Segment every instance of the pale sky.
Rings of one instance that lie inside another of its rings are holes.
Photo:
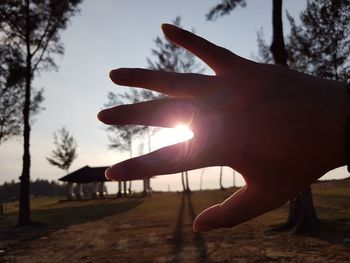
[[[212,6],[220,0],[179,0],[175,1],[159,0],[138,1],[134,0],[85,0],[81,6],[81,13],[72,19],[67,29],[61,34],[65,49],[65,55],[56,59],[60,71],[43,72],[35,77],[34,83],[36,87],[45,89],[44,111],[35,117],[36,120],[32,127],[31,146],[31,178],[57,179],[64,175],[63,171],[49,164],[46,159],[53,149],[53,132],[64,126],[73,134],[78,143],[78,157],[71,166],[70,171],[78,169],[85,165],[96,166],[110,165],[128,157],[128,153],[122,154],[108,149],[108,138],[102,124],[97,121],[96,115],[106,102],[108,91],[125,91],[127,88],[114,85],[108,78],[108,74],[111,69],[121,67],[147,67],[146,58],[151,55],[150,49],[154,47],[153,40],[161,34],[160,25],[165,22],[170,22],[178,15],[182,16],[182,25],[188,29],[194,28],[196,33],[215,43],[227,48],[241,56],[251,59],[253,53],[257,54],[256,34],[262,27],[267,41],[271,40],[271,15],[272,11],[271,0],[248,0],[246,9],[239,7],[230,14],[214,22],[205,20],[205,15]],[[22,166],[21,160],[23,152],[22,140],[20,137],[0,145],[0,183],[14,179],[18,181]],[[180,178],[177,174],[154,178],[152,185],[155,190],[167,190],[169,185],[171,190],[181,189]],[[205,169],[203,176],[203,188],[218,188],[219,168]],[[306,4],[306,0],[285,0],[283,8],[296,17]],[[200,171],[190,172],[190,182],[195,190],[199,188]],[[225,167],[224,185],[232,186],[232,170]],[[342,168],[336,172],[331,173],[327,178],[337,178],[348,176]],[[288,33],[288,24],[284,16],[285,33]],[[242,186],[243,180],[239,177],[236,182]],[[140,188],[141,183],[136,183],[136,188]]]

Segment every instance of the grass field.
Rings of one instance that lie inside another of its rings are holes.
[[[232,193],[234,189],[194,192],[190,196],[179,193],[155,193],[152,197],[144,198],[137,196],[120,199],[60,202],[58,198],[40,198],[32,200],[32,220],[38,222],[31,227],[15,228],[18,206],[16,202],[5,204],[5,219],[0,222],[0,262],[350,262],[350,182],[341,182],[331,182],[315,184],[313,188],[315,206],[321,223],[307,233],[295,235],[289,232],[279,232],[271,230],[286,220],[288,209],[287,205],[234,228],[218,230],[208,233],[192,233],[192,221],[201,210],[209,206],[222,201]]]

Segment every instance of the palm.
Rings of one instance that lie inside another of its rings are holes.
[[[333,117],[338,107],[328,107],[327,101],[331,98],[319,94],[318,80],[309,76],[276,66],[259,64],[242,58],[191,33],[169,25],[163,25],[163,31],[170,41],[185,48],[203,60],[215,71],[216,75],[185,74],[139,69],[119,69],[111,72],[111,78],[116,84],[146,88],[166,94],[171,98],[115,107],[99,113],[99,119],[107,124],[135,124],[165,127],[174,127],[180,123],[186,124],[191,127],[195,135],[192,140],[163,148],[146,155],[128,160],[112,166],[106,173],[109,179],[124,180],[140,179],[148,176],[175,173],[187,170],[210,166],[229,166],[240,172],[246,180],[246,186],[222,203],[206,210],[199,215],[193,225],[196,230],[207,230],[220,227],[229,227],[253,218],[282,204],[328,170],[338,165],[334,160],[341,160],[342,152],[337,151],[339,145],[327,142],[327,137],[341,136],[335,134],[339,129],[329,129],[329,124],[341,126],[341,116],[335,121]],[[306,92],[296,84],[300,79],[310,87]],[[317,160],[321,165],[310,165],[311,160]],[[315,121],[321,112],[324,121]],[[334,158],[329,158],[327,153],[332,150]]]

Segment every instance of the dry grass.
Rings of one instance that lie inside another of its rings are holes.
[[[40,198],[32,201],[32,219],[42,223],[26,228],[14,228],[17,209],[16,203],[5,204],[6,220],[1,222],[0,233],[0,250],[5,250],[0,255],[0,262],[62,262],[272,262],[350,262],[350,182],[329,182],[314,185],[313,190],[316,209],[322,223],[308,233],[301,235],[294,235],[289,232],[275,232],[270,230],[275,226],[284,222],[288,213],[286,205],[251,221],[231,229],[225,229],[203,234],[193,233],[191,229],[193,219],[202,209],[221,201],[232,193],[234,189],[196,192],[188,196],[177,193],[157,193],[149,198],[132,197],[125,199],[98,200],[67,202],[58,202],[58,198]]]

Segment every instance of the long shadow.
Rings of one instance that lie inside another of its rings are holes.
[[[345,219],[341,220],[323,221],[319,222],[318,225],[307,232],[302,234],[302,235],[311,237],[326,241],[329,243],[340,245],[346,248],[346,249],[350,249],[350,219]]]
[[[322,220],[320,221],[309,229],[294,233],[294,235],[299,236],[310,237],[325,241],[332,244],[340,245],[346,248],[346,249],[350,249],[350,219],[339,219],[337,220]],[[287,228],[282,224],[273,226],[266,231],[266,235],[278,235],[282,232],[288,232],[292,233],[293,231]]]
[[[185,194],[183,193],[181,198],[181,202],[180,207],[178,213],[176,224],[176,227],[173,234],[173,245],[174,243],[173,251],[174,259],[171,261],[174,263],[182,262],[181,261],[180,253],[183,245],[183,242],[182,231],[184,219],[185,201]]]
[[[196,232],[194,232],[194,236],[193,240],[197,250],[197,262],[207,262],[207,248],[205,242],[205,241],[200,233]],[[186,194],[188,207],[189,214],[192,220],[192,222],[194,221],[196,217],[192,202],[191,196],[190,194]]]
[[[181,199],[181,203],[179,208],[177,220],[175,229],[173,235],[173,245],[174,243],[173,251],[174,259],[171,261],[174,263],[182,262],[181,255],[181,251],[184,245],[183,231],[184,223],[185,211],[187,206],[189,215],[192,221],[194,220],[196,216],[194,210],[190,193],[183,193]],[[193,236],[193,242],[195,246],[196,250],[196,261],[201,263],[208,261],[207,254],[207,249],[205,241],[200,233],[194,231]]]
[[[31,211],[31,215],[33,222],[31,225],[22,227],[15,227],[8,224],[0,227],[0,250],[2,245],[2,241],[8,243],[17,243],[29,241],[36,239],[70,225],[80,224],[88,222],[92,222],[102,218],[116,214],[123,213],[133,209],[143,202],[140,197],[127,199],[122,202],[117,203],[108,201],[90,204],[87,202],[82,206],[78,206],[56,207],[44,209],[34,209]],[[10,221],[15,222],[18,213],[8,214],[7,216]]]

